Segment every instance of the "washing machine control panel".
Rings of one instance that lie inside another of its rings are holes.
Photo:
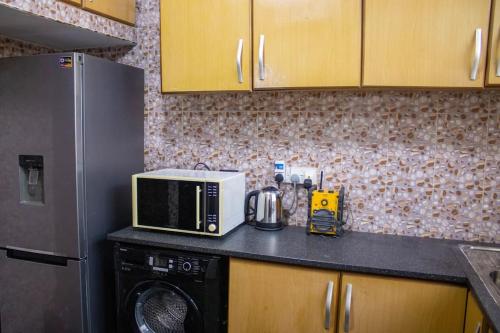
[[[219,259],[213,256],[205,255],[194,255],[188,254],[178,251],[152,250],[131,248],[127,246],[120,246],[116,260],[120,263],[120,270],[124,273],[150,273],[159,277],[181,277],[184,279],[189,278],[197,281],[214,278],[217,273],[217,263]]]
[[[160,254],[148,254],[146,257],[147,266],[149,266],[152,271],[160,275],[165,275],[202,276],[206,270],[207,262],[203,259],[186,256],[167,256]]]

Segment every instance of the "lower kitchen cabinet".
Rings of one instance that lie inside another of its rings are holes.
[[[402,332],[411,333],[437,332],[442,333],[458,333],[463,332],[467,293],[467,289],[462,287],[440,283],[406,279],[371,276],[356,274],[342,274],[342,287],[339,314],[339,331],[353,333],[398,333]]]
[[[494,331],[489,326],[488,320],[483,314],[476,299],[473,295],[469,290],[467,298],[467,308],[466,312],[464,333],[493,333]]]
[[[230,262],[229,311],[228,327],[230,333],[256,332],[261,333],[322,332],[335,332],[339,281],[340,273],[332,271],[238,259],[232,258]]]
[[[464,333],[487,333],[487,330],[484,330],[484,317],[474,296],[469,291],[467,299],[467,307]]]

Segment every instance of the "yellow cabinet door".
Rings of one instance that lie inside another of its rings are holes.
[[[339,286],[339,273],[326,270],[308,268],[252,261],[232,258],[230,262],[229,309],[228,329],[229,333],[286,333],[335,332],[338,294]]]
[[[489,53],[488,61],[487,78],[487,85],[500,85],[500,0],[493,0],[492,13],[492,17],[490,34]]]
[[[254,70],[254,88],[301,88],[324,87],[355,87],[360,85],[361,61],[361,0],[253,0],[253,48]]]
[[[162,92],[226,91],[251,91],[251,63],[250,59],[251,13],[251,0],[161,0],[161,54]]]
[[[485,70],[490,6],[490,0],[365,0],[363,86],[440,87],[483,87]]]
[[[470,291],[469,291],[467,299],[467,306],[466,313],[465,326],[464,333],[485,333],[488,331],[483,322],[484,321],[484,317],[482,313],[476,300]]]
[[[125,23],[133,25],[135,24],[136,10],[136,0],[83,0],[83,8],[101,15],[124,22]]]
[[[342,274],[342,287],[339,311],[339,331],[351,333],[436,333],[463,333],[467,289],[458,286],[432,282],[395,278],[370,276],[355,274]]]

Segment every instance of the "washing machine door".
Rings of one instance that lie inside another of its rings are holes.
[[[193,299],[185,292],[176,286],[165,282],[152,281],[139,284],[134,289],[129,296],[128,305],[128,316],[133,333],[199,333],[203,332],[203,317],[198,307]]]

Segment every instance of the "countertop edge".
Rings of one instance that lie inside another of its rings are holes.
[[[288,257],[264,255],[256,253],[246,252],[242,252],[199,246],[174,244],[170,243],[168,244],[148,240],[148,246],[151,246],[176,250],[190,251],[207,254],[222,255],[235,258],[261,260],[270,262],[334,270],[352,273],[360,273],[387,276],[392,277],[407,278],[457,284],[467,286],[467,278],[465,276],[435,274],[417,271],[411,271],[388,269],[358,265],[352,265],[336,263],[329,263],[320,261],[300,259]],[[138,239],[119,237],[109,234],[107,238],[109,241],[120,242],[145,246],[144,241]]]

